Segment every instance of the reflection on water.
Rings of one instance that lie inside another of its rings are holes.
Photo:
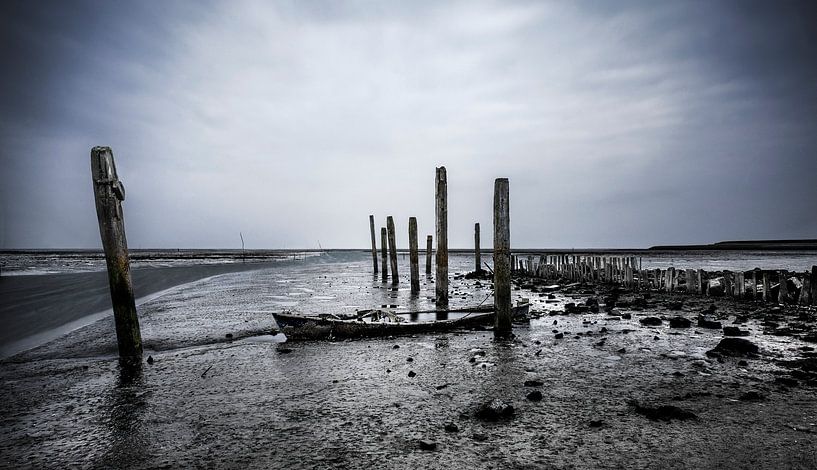
[[[102,407],[103,422],[107,436],[100,440],[100,444],[108,444],[108,449],[100,458],[95,466],[114,468],[136,464],[145,460],[149,446],[149,440],[145,431],[144,415],[147,408],[150,392],[145,390],[146,383],[141,365],[134,367],[120,366],[117,380],[113,388],[105,395]]]

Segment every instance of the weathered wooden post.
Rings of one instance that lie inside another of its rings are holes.
[[[395,285],[399,283],[399,277],[397,263],[397,257],[396,238],[394,222],[392,216],[387,216],[387,226],[390,263],[392,284]]]
[[[388,277],[388,248],[387,227],[381,227],[381,272],[382,270],[381,276],[382,282],[386,282]]]
[[[443,310],[447,310],[449,301],[448,290],[448,254],[447,231],[447,175],[445,167],[436,168],[435,189],[435,225],[437,241],[436,260],[436,276],[435,281],[436,305],[437,309]]]
[[[481,271],[481,261],[480,240],[480,223],[475,223],[475,271]]]
[[[750,283],[749,296],[750,294],[752,300],[756,300],[757,298],[757,284],[758,280],[757,275],[757,270],[755,269],[756,270],[752,270],[752,278],[750,282]]]
[[[416,217],[409,217],[409,245],[410,267],[410,277],[411,293],[419,293],[420,289],[419,272],[418,247],[417,230],[417,222]]]
[[[371,240],[371,246],[373,262],[373,270],[374,274],[378,274],[378,264],[377,255],[376,240],[374,219],[374,215],[369,215],[370,226]]]
[[[810,305],[811,301],[811,280],[808,272],[805,272],[803,278],[802,286],[798,300],[799,305],[804,305],[802,306]]]
[[[495,182],[493,219],[494,229],[494,246],[493,250],[494,264],[494,280],[495,336],[501,337],[510,335],[512,330],[511,281],[510,262],[510,231],[509,208],[509,182],[507,178],[497,178]]]
[[[91,168],[96,207],[101,240],[105,253],[120,361],[123,365],[132,366],[141,364],[142,350],[141,334],[131,281],[128,251],[121,203],[125,197],[125,190],[117,175],[113,154],[109,147],[94,147],[91,151]]]
[[[431,274],[432,262],[433,242],[433,238],[432,234],[427,236],[426,259],[426,274],[429,275]]]
[[[782,304],[785,303],[789,303],[789,296],[787,282],[787,271],[783,270],[778,272],[779,285],[778,296],[778,303]]]
[[[762,298],[765,303],[772,300],[771,294],[771,290],[770,273],[763,271],[763,294]]]
[[[810,293],[811,291],[810,300],[812,305],[817,305],[817,266],[813,265],[811,270],[810,283]]]

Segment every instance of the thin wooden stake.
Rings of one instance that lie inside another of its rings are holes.
[[[417,221],[415,217],[409,217],[409,244],[410,266],[410,277],[411,293],[419,293],[420,289],[419,272],[418,247],[417,225]]]
[[[369,215],[370,226],[371,240],[371,247],[373,262],[373,270],[374,274],[378,274],[378,263],[377,256],[376,239],[375,230],[374,215]]]
[[[479,271],[482,269],[480,244],[480,223],[475,223],[475,271]]]
[[[393,285],[397,285],[399,282],[399,278],[397,262],[397,257],[396,238],[394,222],[392,216],[387,216],[387,229],[388,235],[389,253],[391,273],[391,280]]]
[[[448,281],[448,249],[447,226],[447,175],[445,167],[436,168],[435,187],[435,225],[437,241],[436,260],[435,292],[436,294],[436,307],[439,309],[447,309],[449,304]]]
[[[383,283],[387,281],[389,269],[388,268],[388,246],[387,227],[381,227],[381,269],[381,278]]]

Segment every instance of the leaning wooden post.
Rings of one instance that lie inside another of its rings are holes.
[[[374,274],[378,274],[378,264],[377,255],[376,240],[374,219],[374,215],[369,215],[370,226],[371,240],[371,247],[373,262],[373,270]]]
[[[395,285],[399,283],[399,279],[397,263],[397,256],[396,239],[394,222],[392,216],[387,216],[387,228],[388,236],[389,252],[391,275],[392,284]]]
[[[433,238],[432,234],[427,236],[426,259],[426,274],[429,275],[431,274],[432,261],[433,243]]]
[[[509,182],[507,178],[497,178],[495,182],[493,221],[494,227],[494,246],[493,250],[494,264],[494,280],[495,336],[507,336],[511,334],[512,326],[511,306],[510,239],[509,200]]]
[[[449,298],[448,293],[448,254],[447,231],[447,175],[445,167],[436,168],[435,195],[435,224],[437,241],[436,260],[436,276],[435,280],[436,300],[436,305],[437,309],[448,309]]]
[[[381,275],[382,282],[386,282],[388,277],[388,245],[387,230],[385,227],[381,227],[381,265],[382,277]]]
[[[481,261],[480,240],[480,223],[475,223],[475,271],[481,271]]]
[[[121,203],[125,197],[124,187],[118,178],[111,149],[107,147],[94,147],[91,151],[91,168],[100,235],[105,253],[120,361],[120,363],[127,365],[141,364],[142,350],[141,334],[131,281],[128,251]]]
[[[409,245],[410,267],[410,279],[411,293],[419,293],[420,289],[419,272],[418,247],[417,230],[417,222],[416,217],[409,217]]]

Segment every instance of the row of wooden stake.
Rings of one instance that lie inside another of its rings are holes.
[[[564,279],[575,282],[618,283],[630,288],[646,290],[654,289],[669,292],[683,292],[714,296],[721,296],[802,305],[817,305],[817,266],[813,266],[810,272],[789,272],[785,270],[764,270],[708,272],[702,269],[677,269],[673,267],[665,269],[642,269],[641,260],[631,256],[619,256],[528,254],[512,256],[513,271],[521,274],[548,279]]]

